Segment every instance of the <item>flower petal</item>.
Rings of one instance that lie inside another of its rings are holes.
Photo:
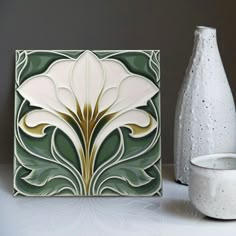
[[[101,60],[101,63],[104,69],[105,73],[105,78],[106,78],[104,86],[104,91],[113,87],[119,87],[119,85],[121,82],[123,80],[128,76],[132,74],[125,68],[123,64],[122,65],[119,61],[112,59],[107,59],[105,60]]]
[[[66,108],[63,105],[58,99],[56,92],[56,88],[54,83],[51,78],[45,75],[38,75],[40,76],[35,76],[25,81],[17,90],[25,99],[29,101],[32,106],[35,106],[43,108],[47,110],[55,112],[55,111],[67,114],[68,112]]]
[[[33,110],[25,115],[20,121],[19,124],[20,128],[26,133],[31,136],[37,138],[43,137],[45,135],[44,131],[46,127],[50,126],[54,126],[58,128],[64,132],[71,140],[75,146],[76,150],[82,150],[82,146],[80,140],[75,131],[66,121],[59,117],[47,111],[43,110]]]
[[[110,107],[116,100],[118,95],[118,88],[114,87],[115,88],[110,88],[104,92],[100,99],[98,109],[99,113]]]
[[[76,114],[77,113],[77,109],[75,97],[74,96],[69,89],[65,88],[58,88],[57,90],[57,94],[59,99],[64,106],[68,108]]]
[[[133,108],[146,105],[148,100],[152,98],[159,90],[155,85],[154,83],[144,77],[136,75],[131,75],[124,79],[120,84],[118,97],[116,101],[109,110],[109,113],[114,113],[122,111],[123,112],[133,109]]]
[[[100,112],[108,108],[114,103],[117,98],[118,94],[118,89],[121,82],[122,81],[127,77],[131,75],[131,74],[119,61],[112,59],[108,59],[104,60],[100,60],[103,67],[105,74],[105,81],[102,94],[101,97],[98,108]]]
[[[148,134],[154,130],[158,125],[154,118],[149,114],[142,110],[135,109],[128,111],[117,116],[109,121],[98,134],[94,144],[95,148],[99,148],[102,143],[109,134],[116,129],[123,126],[129,128],[131,131],[130,137],[131,136],[134,138],[138,138],[146,136]]]
[[[93,112],[97,103],[98,98],[103,88],[104,82],[104,73],[103,68],[99,60],[96,55],[89,51],[85,51],[78,59],[75,64],[73,68],[72,76],[71,81],[72,88],[80,106],[82,112],[87,106],[91,106]]]
[[[48,69],[45,73],[48,76],[53,80],[57,88],[58,87],[62,87],[71,90],[69,79],[73,67],[75,63],[75,60],[69,59],[62,59],[64,60],[59,60],[53,63]]]

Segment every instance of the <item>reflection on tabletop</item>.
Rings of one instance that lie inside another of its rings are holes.
[[[206,217],[196,211],[188,200],[188,191],[187,187],[174,182],[173,173],[173,166],[165,166],[163,169],[164,178],[163,187],[163,198],[156,197],[136,198],[109,197],[105,198],[99,197],[84,198],[80,197],[64,197],[40,198],[12,197],[12,168],[8,165],[0,165],[0,204],[1,208],[0,215],[0,236],[13,236],[50,235],[112,235],[140,235],[173,235],[184,234],[198,235],[201,230],[204,234],[214,232],[216,235],[224,232],[226,225],[229,232],[236,233],[236,221],[229,221],[225,222],[213,220]],[[197,232],[193,231],[197,226]],[[14,222],[14,227],[11,226]]]

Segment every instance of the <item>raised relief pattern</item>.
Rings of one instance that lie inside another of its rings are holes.
[[[14,183],[15,195],[36,196],[45,196],[60,195],[64,196],[79,195],[96,195],[149,196],[161,194],[160,145],[160,129],[159,58],[159,51],[16,51],[15,136],[15,156]]]

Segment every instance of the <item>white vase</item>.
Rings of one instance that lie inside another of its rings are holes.
[[[195,31],[195,36],[193,53],[189,63],[181,89],[179,93],[176,110],[175,119],[174,149],[175,169],[175,177],[177,181],[188,185],[189,169],[189,161],[194,157],[207,154],[230,152],[236,152],[236,121],[234,100],[228,82],[218,49],[216,37],[216,29],[207,27],[198,27]]]

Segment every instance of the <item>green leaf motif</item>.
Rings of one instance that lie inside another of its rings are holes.
[[[93,51],[39,51],[28,51],[16,51],[16,77],[15,110],[14,175],[14,185],[15,195],[32,196],[148,196],[161,195],[161,155],[160,132],[160,52],[155,50]]]

